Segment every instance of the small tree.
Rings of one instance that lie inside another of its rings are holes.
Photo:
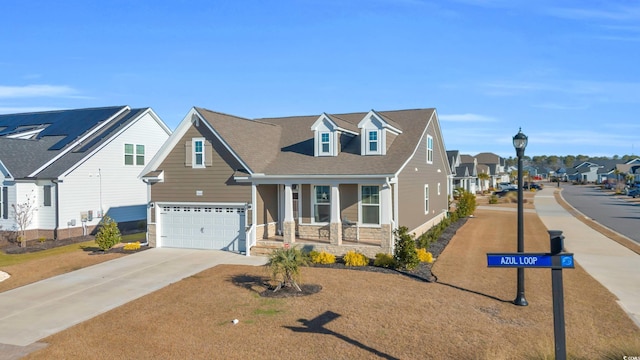
[[[417,267],[420,262],[417,253],[415,236],[408,233],[408,227],[402,226],[395,230],[394,229],[395,243],[394,258],[396,267],[400,269],[412,270]]]
[[[300,276],[300,267],[308,264],[308,258],[300,249],[293,247],[291,248],[277,249],[270,254],[268,263],[266,265],[271,271],[272,275],[272,279],[279,282],[278,286],[274,289],[274,293],[283,287],[292,288],[298,291],[302,291],[297,283]]]
[[[102,220],[100,228],[96,236],[95,241],[101,250],[105,251],[111,249],[115,245],[121,242],[121,234],[119,230],[118,225],[115,221],[108,216],[105,215]]]
[[[460,196],[458,200],[456,212],[460,218],[472,215],[476,208],[476,196],[468,191],[462,191]]]
[[[487,173],[482,172],[477,174],[477,176],[480,181],[480,190],[482,193],[485,189],[484,186],[490,178],[490,175]],[[488,187],[487,188],[488,190]]]
[[[35,204],[35,200],[32,192],[26,195],[26,201],[22,203],[11,204],[13,211],[13,218],[19,231],[18,240],[19,238],[22,247],[26,247],[26,231],[30,224],[32,223],[35,212],[38,210]]]

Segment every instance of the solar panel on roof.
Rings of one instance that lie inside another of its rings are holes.
[[[133,109],[119,120],[112,124],[109,128],[104,130],[97,136],[91,140],[83,146],[76,152],[84,152],[88,150],[105,138],[118,128],[123,124],[142,113],[146,109]]]
[[[62,139],[49,148],[49,150],[60,150],[95,126],[100,122],[107,120],[123,108],[123,106],[111,107],[69,110],[45,112],[0,115],[0,128],[3,128],[0,134],[2,136],[10,134],[20,129],[21,127],[47,125],[45,129],[38,134],[36,138],[39,139],[46,136],[65,136]]]

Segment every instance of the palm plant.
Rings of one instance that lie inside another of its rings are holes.
[[[297,283],[300,276],[300,267],[308,264],[307,256],[298,248],[292,247],[293,248],[277,249],[270,254],[268,263],[265,265],[270,269],[273,280],[278,282],[278,286],[274,290],[274,292],[279,290],[283,287],[293,288],[298,291],[302,291]]]
[[[490,179],[490,175],[488,173],[480,172],[482,173],[478,173],[477,176],[480,181],[480,190],[482,193],[485,189],[484,188],[484,184]]]

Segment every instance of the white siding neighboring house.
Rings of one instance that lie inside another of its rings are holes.
[[[34,202],[33,220],[27,229],[26,239],[45,238],[65,238],[91,233],[106,214],[122,225],[136,226],[137,222],[145,220],[147,204],[146,185],[138,180],[139,173],[160,148],[171,132],[151,108],[132,109],[127,106],[0,115],[0,174],[1,188],[0,225],[5,235],[12,236],[18,227],[14,220],[12,204],[24,203],[29,199]]]

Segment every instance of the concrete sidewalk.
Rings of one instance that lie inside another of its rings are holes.
[[[581,222],[563,208],[556,200],[554,196],[555,188],[549,187],[537,192],[535,198],[535,207],[539,217],[549,230],[562,230],[565,238],[565,247],[568,252],[574,253],[574,257],[577,263],[618,298],[618,303],[640,327],[640,282],[637,277],[640,269],[640,256],[634,252],[605,236]]]
[[[12,346],[24,347],[48,336],[84,321],[209,268],[222,264],[263,265],[268,259],[264,257],[250,257],[222,251],[154,248],[47,279],[15,289],[0,293],[0,359],[10,358],[5,356],[12,350]]]

